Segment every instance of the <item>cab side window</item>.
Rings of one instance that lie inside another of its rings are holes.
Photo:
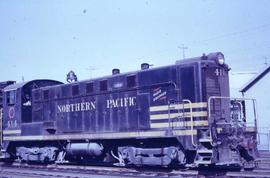
[[[14,105],[16,102],[16,90],[11,90],[13,91],[8,91],[7,94],[7,104],[10,105]]]
[[[127,79],[127,87],[130,88],[137,86],[136,85],[136,76],[134,75],[130,75],[132,76],[127,76],[126,81]]]
[[[86,85],[86,93],[93,93],[94,91],[94,83],[92,82],[88,83]]]
[[[108,87],[107,80],[103,80],[101,81],[100,82],[100,91],[107,91],[108,89]]]

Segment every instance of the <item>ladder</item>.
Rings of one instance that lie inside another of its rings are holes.
[[[206,133],[205,134],[201,134],[205,136],[199,139],[199,145],[197,149],[197,153],[195,161],[195,164],[200,165],[208,165],[212,163],[214,156],[215,153],[213,152],[215,151],[213,146],[212,143],[213,141],[211,137]],[[206,132],[208,131],[204,131]]]

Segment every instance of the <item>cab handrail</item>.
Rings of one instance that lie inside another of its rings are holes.
[[[182,101],[184,102],[182,103],[187,102],[188,103],[190,107],[189,106],[190,111],[190,115],[191,127],[191,138],[192,144],[195,148],[197,146],[194,141],[194,126],[193,113],[192,102],[191,101],[187,99],[183,99]]]

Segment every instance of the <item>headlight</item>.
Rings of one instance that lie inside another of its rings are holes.
[[[220,53],[217,55],[217,63],[220,65],[224,65],[225,64],[225,60],[223,55]]]

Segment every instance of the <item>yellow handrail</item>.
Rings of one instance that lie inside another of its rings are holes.
[[[183,100],[183,104],[185,102],[189,103],[190,109],[190,113],[191,127],[191,138],[192,144],[195,148],[197,146],[194,141],[194,124],[193,115],[192,102],[191,101],[187,99],[183,99],[182,102]]]

